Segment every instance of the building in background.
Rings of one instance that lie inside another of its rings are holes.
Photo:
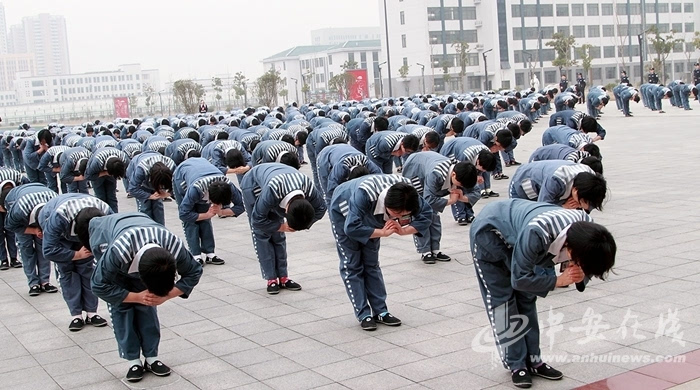
[[[67,34],[65,18],[59,15],[52,15],[43,13],[35,16],[23,17],[21,25],[10,27],[9,43],[8,48],[11,53],[33,53],[36,63],[36,75],[41,76],[70,75],[70,66]]]
[[[377,40],[381,38],[381,34],[380,27],[376,26],[377,27],[359,27],[337,28],[328,28],[313,30],[311,32],[311,45],[336,45],[347,41],[364,40]]]
[[[23,27],[21,24],[10,26],[7,36],[7,43],[8,53],[27,53],[27,45]]]
[[[286,80],[287,98],[281,100],[296,101],[337,100],[338,93],[330,88],[328,81],[335,76],[344,72],[343,65],[347,62],[355,62],[358,69],[366,69],[367,73],[369,93],[370,97],[379,96],[381,87],[380,78],[380,40],[358,40],[356,41],[348,41],[333,45],[321,45],[297,46],[263,59],[264,70],[275,69],[279,71],[282,78]]]
[[[21,53],[19,54],[0,54],[0,105],[9,105],[14,103],[5,99],[5,96],[11,95],[15,96],[15,80],[18,74],[36,75],[36,68],[33,53]]]
[[[7,30],[6,18],[4,6],[1,2],[0,5],[0,54],[4,54],[8,53],[8,49]]]
[[[531,76],[537,74],[542,84],[557,83],[560,77],[559,69],[551,65],[556,52],[546,45],[556,31],[575,36],[577,47],[587,43],[592,45],[592,78],[587,85],[604,84],[619,81],[619,71],[626,70],[632,82],[638,85],[645,70],[640,68],[640,49],[637,35],[655,25],[665,35],[674,30],[676,38],[685,39],[685,44],[678,44],[667,60],[667,79],[688,78],[699,53],[691,45],[696,25],[700,24],[700,9],[696,1],[636,0],[603,2],[596,0],[565,1],[515,0],[378,0],[382,35],[382,62],[386,61],[389,52],[393,95],[399,95],[423,91],[452,92],[484,89],[486,67],[488,72],[489,89],[504,89],[529,87]],[[576,72],[583,72],[579,53],[574,50],[571,55],[580,64],[565,71],[570,79],[575,79]],[[643,47],[645,66],[649,66],[656,57],[650,44],[646,43]],[[399,81],[399,70],[404,65],[408,66],[408,76]]]

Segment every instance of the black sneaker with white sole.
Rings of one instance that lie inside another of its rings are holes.
[[[401,320],[395,317],[389,313],[387,313],[383,315],[378,315],[374,317],[375,322],[389,326],[400,326],[401,324]]]
[[[512,380],[514,385],[519,388],[530,388],[532,385],[532,378],[530,374],[527,369],[521,369],[512,373]]]
[[[10,260],[10,266],[13,268],[22,268],[23,266],[21,262],[14,258]]]
[[[445,262],[451,261],[451,257],[441,252],[436,253],[438,254],[434,254],[434,258],[438,261]]]
[[[536,368],[530,367],[529,370],[531,375],[538,376],[546,379],[553,380],[559,380],[563,378],[563,373],[553,368],[544,362],[543,364]]]
[[[69,331],[74,332],[82,330],[85,324],[82,318],[74,318],[69,325]]]
[[[143,379],[144,373],[144,367],[140,365],[133,365],[128,371],[126,376],[126,380],[130,382],[137,382]]]
[[[428,253],[421,256],[421,260],[426,264],[435,264],[436,261],[434,256],[432,253]]]
[[[54,293],[58,292],[58,288],[57,287],[50,284],[51,283],[46,283],[41,286],[42,291],[48,293]]]
[[[302,287],[297,283],[290,279],[287,279],[285,282],[280,284],[280,288],[281,288],[293,291],[298,291],[302,289]]]
[[[157,376],[166,376],[170,375],[171,371],[170,368],[157,359],[153,364],[149,364],[146,362],[145,366],[145,370],[150,372]]]
[[[275,295],[279,293],[280,291],[280,287],[278,283],[275,282],[273,283],[268,284],[267,289],[267,293],[271,295]]]
[[[368,316],[361,321],[361,326],[363,330],[368,331],[373,331],[377,329],[377,325],[373,317],[369,316]]]
[[[95,327],[103,327],[107,325],[107,320],[98,315],[95,315],[91,317],[86,317],[85,322],[86,325],[91,325]]]
[[[217,265],[221,265],[225,264],[225,261],[217,256],[212,256],[214,257],[207,257],[206,259],[206,263],[208,264]]]
[[[0,262],[0,270],[8,270],[10,268],[9,263],[7,260],[4,260]]]
[[[31,286],[29,290],[29,296],[36,296],[40,295],[41,291],[41,287],[38,285],[33,285],[35,286]]]

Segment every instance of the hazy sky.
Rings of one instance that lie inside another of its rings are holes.
[[[209,78],[216,74],[243,72],[251,79],[262,74],[262,59],[294,46],[311,44],[310,30],[331,27],[362,27],[379,25],[378,0],[331,1],[327,0],[177,0],[125,0],[115,1],[91,0],[0,0],[4,5],[8,27],[21,22],[22,17],[44,13],[63,15],[66,20],[72,73],[115,69],[118,64],[140,63],[143,68],[159,68],[162,83],[180,78]]]

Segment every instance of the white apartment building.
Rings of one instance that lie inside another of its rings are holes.
[[[4,54],[8,53],[7,38],[7,28],[5,11],[4,6],[1,2],[0,5],[0,54]]]
[[[329,90],[328,80],[334,76],[343,72],[342,66],[346,61],[357,62],[357,69],[366,69],[367,73],[369,93],[374,97],[380,95],[381,86],[380,77],[380,40],[355,40],[333,45],[323,45],[297,46],[274,55],[263,59],[264,72],[270,69],[277,69],[280,73],[282,78],[286,79],[287,101],[334,100],[338,96]],[[305,85],[309,89],[304,97]],[[280,99],[279,103],[284,103],[284,99]]]
[[[65,75],[70,74],[69,52],[65,18],[59,15],[52,15],[44,13],[34,16],[24,17],[20,26],[12,26],[8,38],[10,53],[34,53],[37,71],[37,75],[42,76]]]
[[[452,92],[463,90],[479,90],[484,88],[484,64],[488,70],[489,88],[520,88],[528,86],[532,74],[537,74],[542,84],[559,82],[559,70],[550,63],[555,57],[554,49],[545,45],[555,32],[564,32],[576,37],[576,47],[587,43],[592,45],[592,79],[588,80],[588,85],[619,81],[619,71],[626,70],[632,82],[639,84],[644,70],[640,69],[640,49],[637,36],[650,27],[657,26],[664,36],[674,30],[676,38],[684,39],[686,43],[677,45],[667,60],[667,78],[688,78],[699,54],[690,43],[696,27],[700,25],[700,3],[688,0],[445,0],[379,0],[381,30],[388,26],[388,39],[382,38],[382,61],[389,59],[393,95],[423,91]],[[467,60],[462,78],[457,42],[468,42]],[[645,42],[642,47],[646,67],[656,58],[651,45]],[[399,68],[404,64],[409,66],[408,81],[397,81]],[[566,70],[569,79],[575,79],[576,72],[584,72],[580,64]],[[574,50],[572,57],[580,60],[580,54]]]
[[[90,72],[79,74],[71,74],[56,76],[31,76],[27,74],[19,74],[15,81],[15,87],[17,99],[17,104],[30,104],[52,102],[86,100],[136,95],[141,96],[146,85],[151,85],[155,91],[160,91],[160,80],[159,71],[152,69],[146,70],[141,68],[140,64],[130,64],[126,65],[119,65],[117,70],[112,71]]]
[[[319,29],[311,31],[311,45],[333,45],[342,43],[347,41],[360,40],[377,40],[382,37],[380,27],[376,26],[377,27],[356,27],[340,28],[336,27]]]
[[[17,54],[0,54],[0,91],[6,91],[10,90],[14,91],[14,82],[18,73],[32,75],[36,75],[36,65],[33,53],[21,53]],[[2,99],[0,99],[0,104],[2,104]]]

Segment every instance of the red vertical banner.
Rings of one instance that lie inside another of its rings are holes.
[[[352,70],[347,70],[346,72],[354,77],[354,81],[349,87],[348,96],[344,97],[347,99],[354,100],[361,100],[368,97],[368,88],[367,69],[354,69]]]
[[[114,107],[114,112],[115,118],[130,118],[129,105],[129,101],[128,97],[116,97],[113,99]]]

